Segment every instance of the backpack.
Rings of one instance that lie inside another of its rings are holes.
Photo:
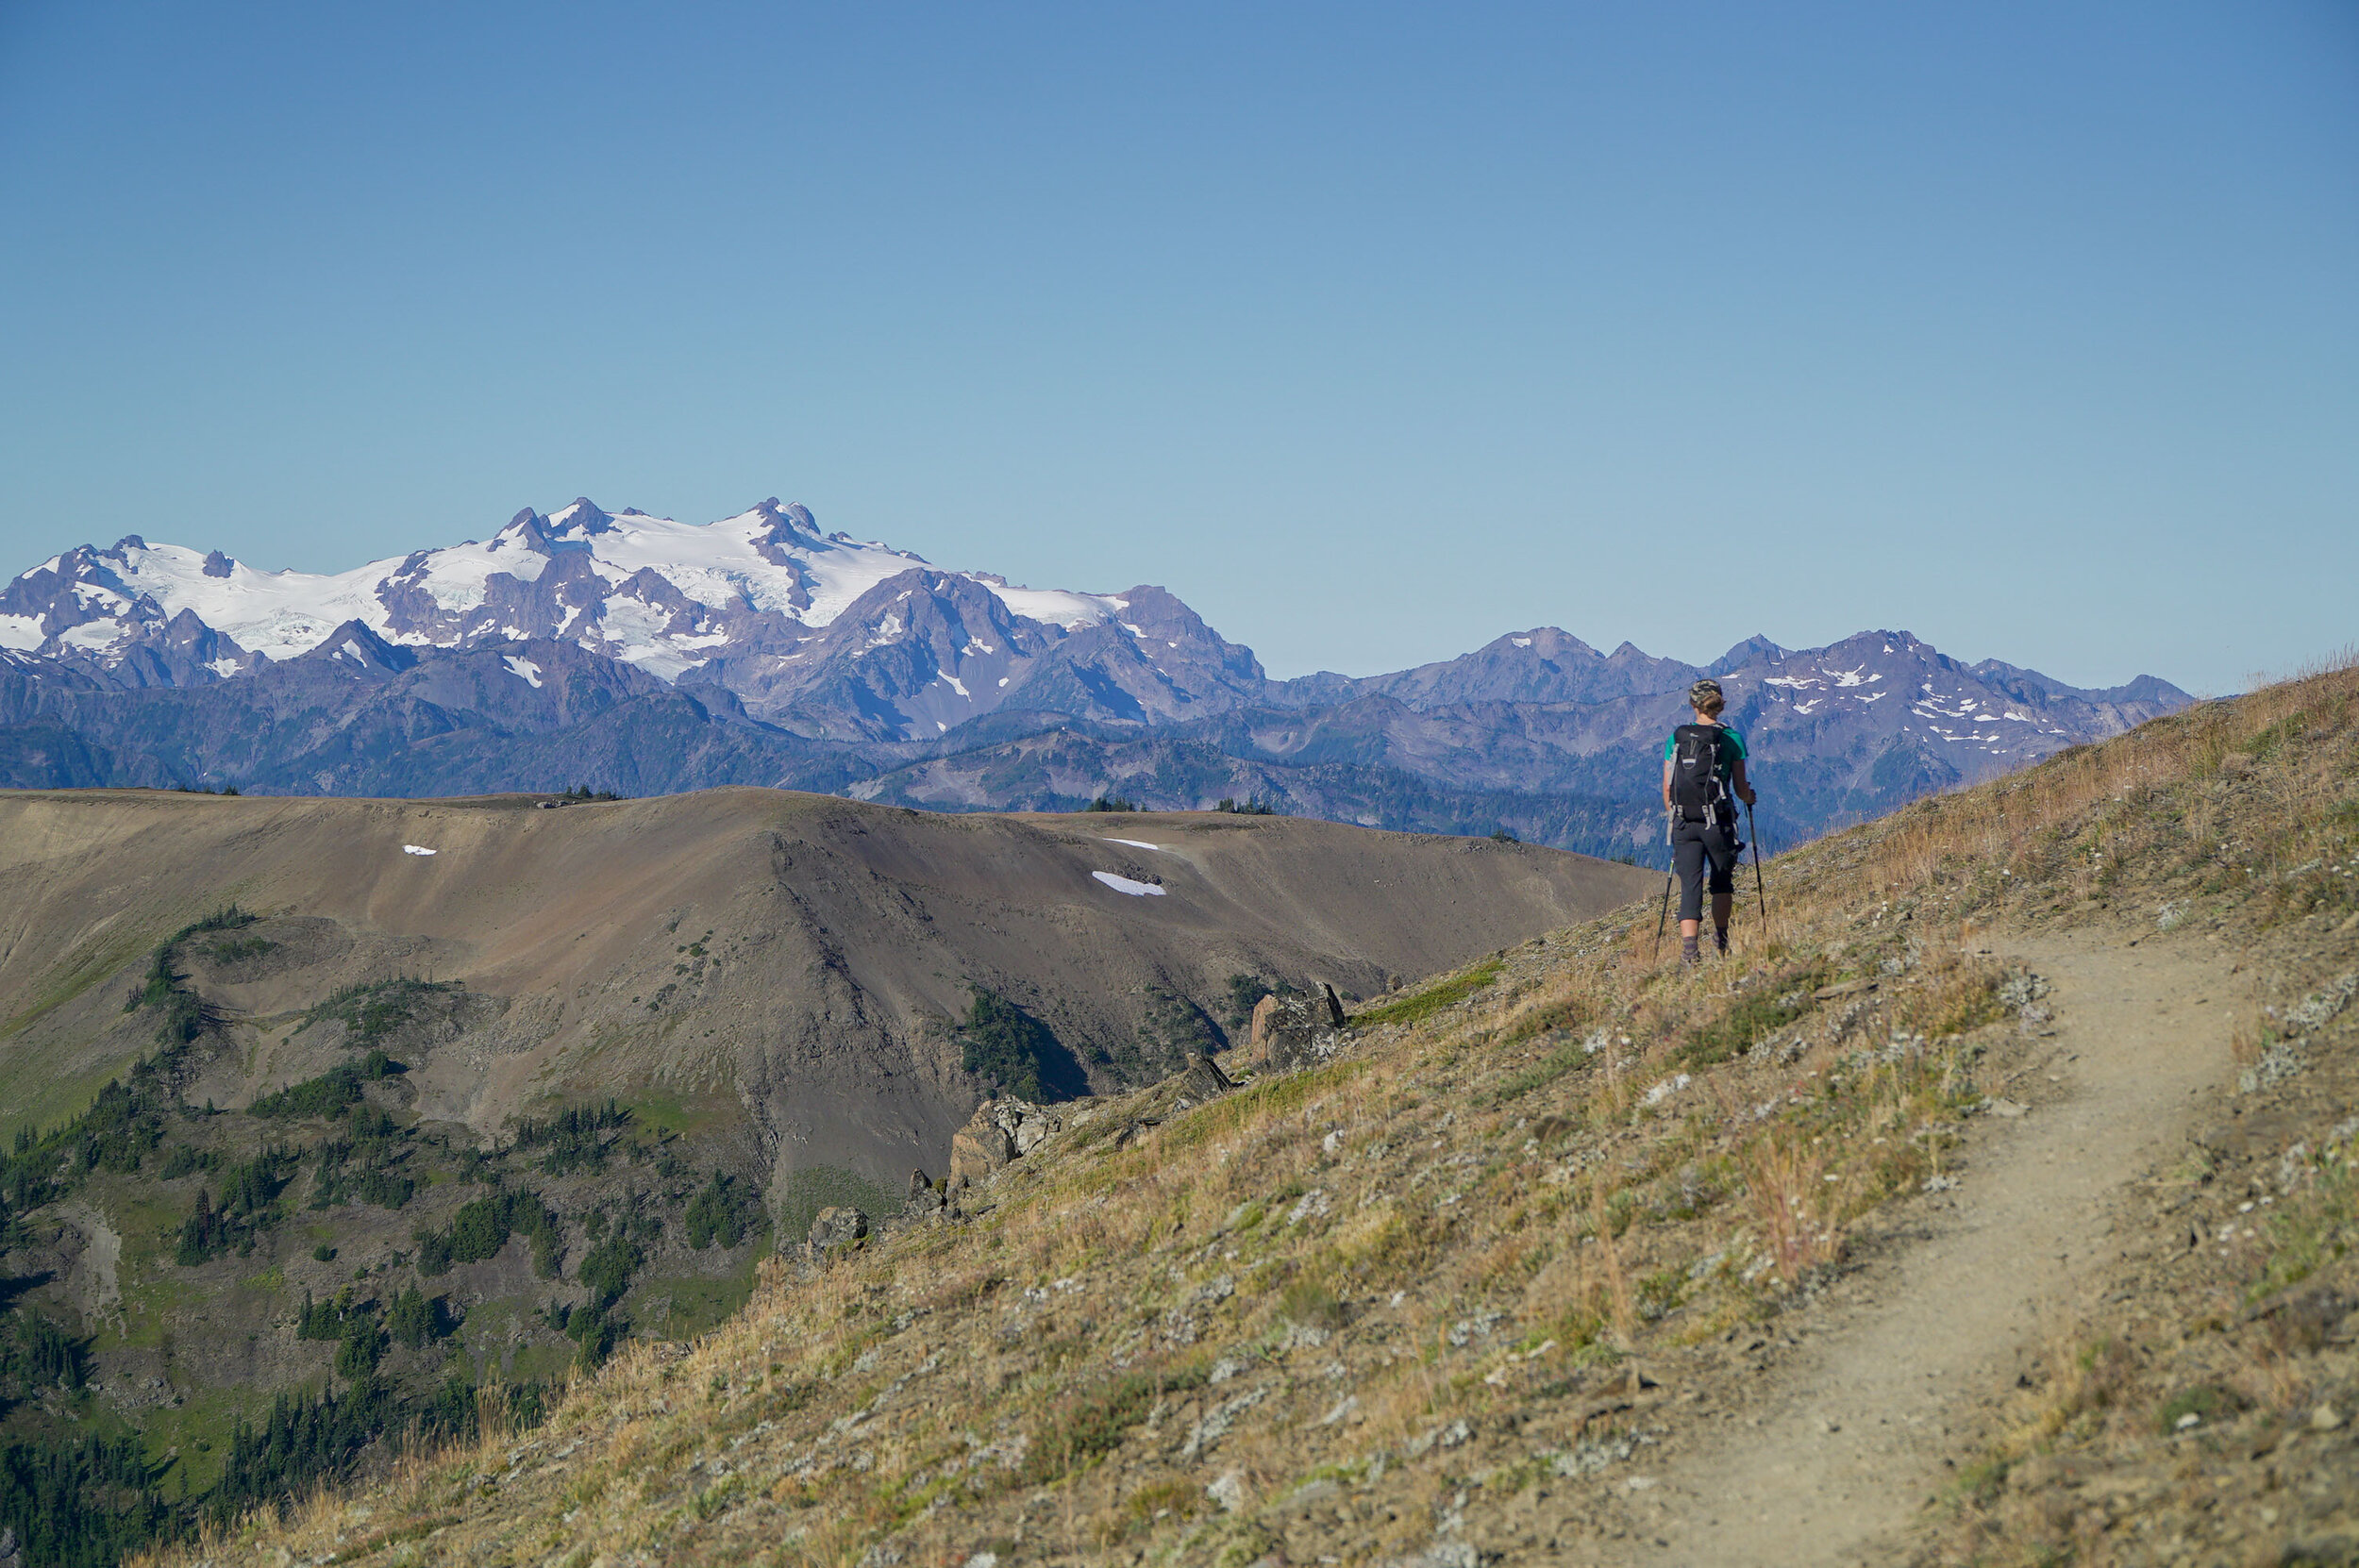
[[[1725,732],[1721,726],[1688,724],[1676,728],[1671,785],[1672,800],[1681,821],[1726,824],[1734,821],[1734,808],[1726,777],[1724,762]]]

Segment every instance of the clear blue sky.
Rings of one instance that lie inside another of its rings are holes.
[[[704,521],[777,492],[853,533],[1041,585],[1166,584],[1280,673],[1396,669],[1539,623],[1699,659],[1755,631],[1798,646],[1880,626],[2094,685],[2149,671],[2216,692],[2359,639],[2359,4],[2331,3],[1079,6],[123,5],[102,0],[0,0],[0,575],[126,530],[309,570],[489,533],[518,508],[593,499]]]

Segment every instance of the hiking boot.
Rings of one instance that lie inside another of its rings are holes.
[[[1701,960],[1698,937],[1690,936],[1681,939],[1681,964],[1682,968],[1691,968],[1698,966]]]

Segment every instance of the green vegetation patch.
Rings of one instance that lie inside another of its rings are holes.
[[[963,1070],[996,1081],[1003,1093],[1025,1100],[1043,1103],[1076,1098],[1088,1091],[1079,1063],[1046,1026],[1012,1002],[980,987],[970,985],[972,998],[967,1017],[957,1028]]]
[[[496,1256],[513,1233],[524,1233],[532,1243],[535,1274],[542,1277],[556,1277],[563,1249],[558,1216],[532,1191],[502,1192],[466,1203],[455,1212],[448,1226],[439,1230],[416,1229],[412,1237],[419,1243],[418,1270],[429,1278],[446,1273],[454,1263],[485,1261]]]
[[[854,1207],[874,1218],[899,1213],[904,1201],[875,1182],[852,1171],[830,1165],[817,1164],[794,1171],[785,1181],[778,1212],[780,1238],[796,1243],[806,1236],[818,1211],[827,1207]]]
[[[1503,967],[1500,959],[1489,959],[1421,991],[1377,1005],[1357,1014],[1351,1022],[1360,1026],[1392,1024],[1415,1024],[1464,1000],[1496,980]]]
[[[404,1065],[394,1061],[381,1049],[372,1049],[361,1061],[343,1063],[323,1075],[255,1099],[248,1113],[261,1118],[325,1117],[336,1115],[363,1099],[363,1085],[407,1071]]]
[[[208,1191],[200,1189],[192,1210],[180,1228],[175,1261],[185,1267],[193,1267],[232,1249],[244,1257],[252,1252],[256,1239],[281,1220],[275,1200],[289,1179],[297,1159],[292,1150],[266,1146],[253,1158],[226,1167],[222,1176],[220,1201],[216,1207]]]
[[[701,1250],[716,1243],[724,1248],[734,1248],[761,1226],[761,1216],[759,1199],[745,1184],[717,1169],[707,1186],[688,1204],[683,1219],[691,1247]]]
[[[304,1020],[303,1028],[331,1020],[343,1022],[347,1031],[348,1043],[354,1045],[375,1044],[407,1024],[425,1016],[432,1000],[462,989],[455,982],[437,982],[404,976],[385,981],[352,986],[339,992],[311,1009]]]
[[[546,1118],[520,1117],[511,1122],[514,1148],[541,1151],[538,1164],[544,1175],[560,1176],[583,1170],[602,1172],[611,1148],[633,1120],[632,1112],[611,1097],[599,1106],[570,1108]]]
[[[1344,1057],[1319,1067],[1261,1080],[1217,1098],[1164,1125],[1158,1134],[1163,1151],[1173,1154],[1198,1145],[1261,1118],[1280,1116],[1342,1088],[1368,1070],[1369,1062],[1365,1057]]]

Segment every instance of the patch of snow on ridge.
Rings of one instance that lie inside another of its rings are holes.
[[[970,575],[974,580],[993,593],[1015,614],[1048,625],[1074,629],[1104,623],[1127,607],[1128,601],[1114,596],[1014,587],[992,574]]]
[[[24,651],[30,651],[39,647],[45,640],[40,617],[26,615],[0,614],[0,646]]]
[[[1104,838],[1102,842],[1113,842],[1160,852],[1163,852],[1164,846],[1142,841],[1114,838]]]
[[[1166,891],[1159,885],[1140,881],[1104,871],[1092,872],[1094,878],[1115,891],[1136,896],[1164,896]]]
[[[510,673],[525,680],[534,689],[539,689],[544,685],[541,676],[541,668],[536,662],[519,656],[504,656],[503,662]]]
[[[1527,648],[1533,646],[1533,639],[1518,637],[1510,640],[1514,647]]]
[[[431,857],[438,853],[437,849],[412,844],[404,843],[403,850],[406,855],[417,857]]]

